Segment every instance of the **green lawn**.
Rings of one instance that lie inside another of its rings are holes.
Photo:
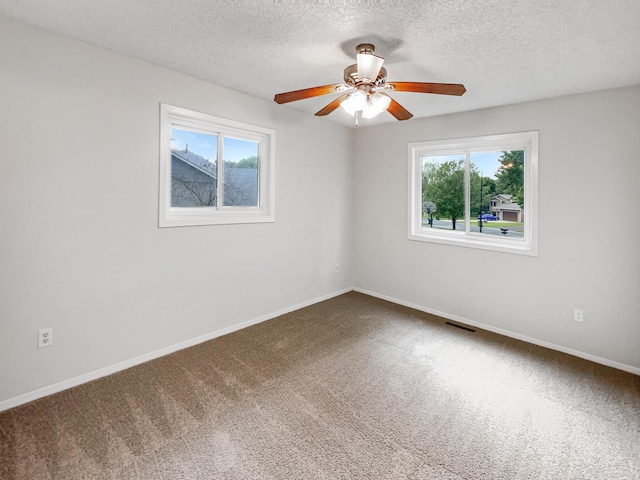
[[[524,225],[523,222],[519,222],[497,221],[483,221],[482,223],[483,227],[501,228],[520,227]],[[470,225],[478,226],[478,220],[472,220]]]
[[[483,221],[482,223],[483,227],[500,228],[504,228],[521,227],[525,226],[523,222],[501,221]],[[473,219],[469,222],[473,226],[478,226],[478,219]],[[423,214],[423,225],[428,225],[428,217]],[[464,223],[464,219],[458,219],[457,222],[458,225],[462,225]],[[441,218],[440,220],[447,221],[451,219],[445,218]]]

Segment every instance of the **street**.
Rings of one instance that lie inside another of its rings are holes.
[[[491,224],[496,222],[487,221],[483,221],[482,234],[497,235],[518,238],[523,238],[524,234],[523,231],[525,227],[521,225],[510,227],[504,227],[508,228],[507,233],[503,234],[500,227],[492,227]],[[438,220],[434,219],[432,228],[437,229],[452,230],[452,222],[449,220]],[[459,230],[464,231],[464,220],[458,220],[456,223],[456,229]],[[473,224],[469,227],[471,232],[480,233],[479,227]],[[429,228],[428,220],[423,218],[423,225],[425,228]],[[472,223],[476,223],[475,219]]]

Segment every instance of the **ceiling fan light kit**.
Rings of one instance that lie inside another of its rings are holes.
[[[388,111],[398,120],[406,120],[414,116],[383,91],[391,91],[442,94],[459,96],[465,93],[466,89],[460,84],[425,83],[421,82],[386,82],[387,72],[383,66],[384,58],[375,54],[375,46],[371,44],[361,44],[356,47],[356,55],[357,63],[344,69],[344,84],[319,86],[275,95],[274,101],[279,104],[335,93],[343,94],[317,112],[315,116],[326,116],[341,106],[345,112],[354,117],[356,127],[360,118],[373,118],[384,111]]]
[[[358,124],[358,118],[373,118],[384,111],[386,111],[390,104],[391,98],[388,96],[378,92],[371,94],[367,94],[360,90],[357,91],[349,95],[347,99],[344,100],[339,104],[346,113],[356,118],[356,127]]]

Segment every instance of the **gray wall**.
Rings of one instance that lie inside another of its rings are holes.
[[[408,304],[532,340],[640,372],[640,223],[636,218],[640,210],[640,159],[640,86],[419,120],[358,130],[356,134],[355,187],[355,284],[358,288]],[[456,138],[539,130],[539,258],[407,240],[407,142]],[[584,324],[573,321],[573,308],[584,309]],[[496,301],[495,284],[505,285],[502,300]]]
[[[128,361],[207,334],[231,328],[339,292],[352,286],[351,183],[352,132],[349,128],[226,89],[93,46],[0,18],[0,131],[1,161],[0,315],[0,408],[31,398],[18,396]],[[163,102],[235,120],[276,129],[276,223],[158,229],[159,103]],[[37,329],[54,327],[54,346],[36,349]],[[341,263],[340,273],[335,272],[335,263]]]

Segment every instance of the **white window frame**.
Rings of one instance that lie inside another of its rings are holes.
[[[409,176],[408,229],[408,239],[412,240],[467,247],[533,256],[538,256],[538,131],[529,131],[516,133],[456,139],[409,143]],[[471,213],[469,204],[470,162],[470,154],[486,151],[508,151],[510,150],[524,150],[524,238],[520,239],[470,232]],[[465,154],[465,207],[464,230],[443,230],[424,227],[422,221],[422,155],[448,155],[451,154]]]
[[[275,222],[275,130],[235,121],[166,104],[160,104],[160,168],[159,201],[159,226],[164,227]],[[171,131],[174,128],[186,129],[218,136],[218,173],[217,196],[220,205],[209,207],[171,207]],[[229,137],[256,142],[258,146],[259,165],[258,172],[258,207],[223,206],[224,196],[224,165],[222,147],[224,137]]]

